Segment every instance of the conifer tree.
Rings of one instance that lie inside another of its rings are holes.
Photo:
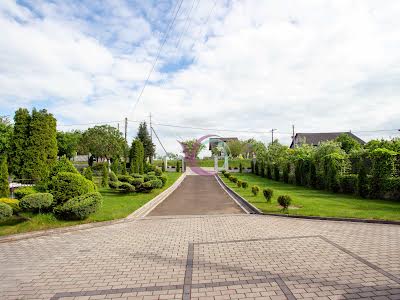
[[[137,137],[142,143],[144,148],[144,159],[145,161],[150,160],[151,163],[155,152],[155,145],[152,143],[151,138],[148,131],[146,122],[142,122],[139,126]]]
[[[0,156],[0,197],[8,197],[9,195],[9,188],[8,175],[7,160],[6,156],[2,156],[1,158]]]
[[[29,128],[31,117],[28,110],[24,108],[20,108],[15,112],[14,121],[13,135],[11,146],[11,158],[10,156],[11,164],[10,172],[18,178],[26,178],[28,175],[26,169],[26,164],[25,155],[26,155],[29,138]]]

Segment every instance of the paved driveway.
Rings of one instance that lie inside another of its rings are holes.
[[[170,195],[152,211],[150,212],[150,216],[183,215],[201,215],[224,214],[230,214],[245,213],[228,194],[224,191],[216,180],[214,176],[210,176],[188,175],[177,189]]]
[[[346,299],[350,298],[371,299],[400,299],[400,226],[306,220],[238,214],[236,215],[177,217],[153,217],[107,226],[4,243],[0,243],[0,299],[195,299]]]

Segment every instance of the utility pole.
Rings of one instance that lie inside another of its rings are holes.
[[[293,123],[292,128],[292,142],[294,148],[295,131],[295,126]]]
[[[273,129],[271,130],[272,138],[272,144],[274,141],[274,131],[278,130],[277,129]]]
[[[125,140],[127,143],[127,132],[128,120],[126,116],[125,118],[125,129],[124,134]]]
[[[153,142],[152,137],[152,131],[153,133],[152,126],[152,119],[151,112],[149,116],[150,122],[150,128],[151,142]]]

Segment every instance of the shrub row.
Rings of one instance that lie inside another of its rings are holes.
[[[91,192],[93,193],[88,193],[71,199],[62,205],[56,207],[54,210],[55,215],[59,218],[66,220],[82,220],[86,218],[91,214],[97,211],[101,207],[102,203],[102,197],[100,193],[96,192]]]

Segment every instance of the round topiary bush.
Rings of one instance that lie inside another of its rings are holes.
[[[84,167],[82,174],[85,178],[89,180],[93,180],[93,171],[91,167],[90,166],[85,168]]]
[[[260,190],[259,186],[255,185],[253,186],[252,187],[252,192],[254,196],[258,195],[258,194]]]
[[[21,210],[25,211],[29,211],[40,212],[48,210],[52,205],[54,200],[53,195],[49,193],[37,193],[29,195],[28,195],[21,199],[20,203],[19,203]]]
[[[161,168],[157,167],[156,167],[154,173],[155,171],[155,175],[157,176],[161,176],[162,175],[162,171]]]
[[[66,220],[82,220],[87,218],[90,214],[94,213],[101,207],[102,203],[102,198],[101,194],[97,192],[89,193],[71,199],[62,205],[59,206],[54,209],[54,213],[58,218]]]
[[[26,196],[32,194],[37,193],[37,192],[33,187],[27,186],[29,187],[22,187],[15,189],[14,194],[15,198],[17,199],[21,199]]]
[[[13,211],[10,205],[3,203],[0,202],[0,221],[4,220],[12,216],[13,212]]]
[[[140,191],[147,193],[151,191],[153,188],[152,183],[149,181],[147,181],[140,185]]]
[[[236,184],[238,185],[236,186],[240,188],[242,185],[242,181],[241,180],[237,180]]]
[[[50,171],[49,177],[50,179],[54,176],[61,172],[68,172],[77,174],[79,173],[72,163],[66,156],[62,156],[54,165]]]
[[[152,187],[152,188],[157,189],[162,187],[163,185],[162,181],[158,179],[153,179],[155,180],[147,181],[151,183]]]
[[[121,182],[118,188],[121,191],[126,193],[133,192],[135,191],[135,187],[130,184],[131,183],[125,182]]]
[[[237,183],[238,179],[236,177],[232,176],[231,175],[230,179],[233,183]]]
[[[57,204],[62,204],[69,200],[73,198],[84,194],[91,193],[96,191],[96,187],[93,182],[78,174],[67,172],[61,172],[52,178],[50,185],[50,193],[53,194],[55,200]]]
[[[247,188],[248,186],[248,182],[246,181],[242,181],[242,188]]]
[[[144,182],[150,181],[153,180],[157,180],[157,177],[154,175],[145,175],[144,178]],[[148,172],[151,173],[153,172]]]
[[[287,210],[290,205],[292,201],[291,197],[288,195],[280,195],[277,200],[280,206],[282,206],[284,210]]]
[[[0,198],[0,203],[4,203],[8,205],[12,208],[14,214],[19,212],[21,210],[19,204],[20,201],[16,199],[6,198]]]
[[[265,198],[267,202],[271,202],[271,201],[273,194],[273,190],[269,188],[265,188],[267,189],[263,189],[263,193],[264,197]]]

